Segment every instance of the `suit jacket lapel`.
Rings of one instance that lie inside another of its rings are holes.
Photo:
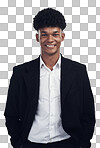
[[[25,85],[27,88],[26,89],[28,93],[29,98],[28,98],[30,103],[33,103],[34,102],[36,106],[37,101],[38,103],[39,91],[39,84],[40,70],[40,57],[38,57],[35,61],[31,61],[33,62],[28,66],[30,67],[27,67],[27,73],[25,73],[24,77]]]
[[[63,109],[64,100],[67,99],[66,96],[68,92],[70,89],[71,85],[73,81],[73,79],[72,66],[69,61],[69,60],[63,57],[62,56],[61,54],[61,86],[60,84],[61,88],[60,86],[61,92],[61,106]]]

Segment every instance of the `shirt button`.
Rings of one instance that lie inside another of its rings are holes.
[[[53,126],[51,126],[50,129],[53,129]]]
[[[50,116],[53,116],[53,114],[52,112]]]
[[[50,102],[53,102],[53,99],[50,99]]]

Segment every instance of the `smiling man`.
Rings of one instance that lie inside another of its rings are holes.
[[[6,119],[6,124],[8,131],[8,133],[11,137],[11,143],[14,148],[90,148],[91,144],[90,141],[93,135],[95,123],[95,119],[94,100],[89,80],[86,69],[86,66],[82,64],[63,57],[60,53],[60,49],[61,43],[64,39],[65,35],[63,31],[66,26],[65,18],[60,12],[56,10],[51,8],[41,10],[35,17],[33,22],[33,26],[37,31],[36,36],[36,40],[40,43],[41,51],[40,56],[36,59],[20,65],[13,67],[13,74],[11,78],[8,93],[6,106],[4,115]]]

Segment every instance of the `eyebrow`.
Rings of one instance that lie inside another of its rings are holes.
[[[41,31],[41,33],[48,33],[45,31]],[[58,31],[54,31],[53,33],[60,33]]]

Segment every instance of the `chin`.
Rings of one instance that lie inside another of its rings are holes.
[[[47,54],[51,56],[56,55],[58,51],[53,51],[55,52],[48,52]]]

